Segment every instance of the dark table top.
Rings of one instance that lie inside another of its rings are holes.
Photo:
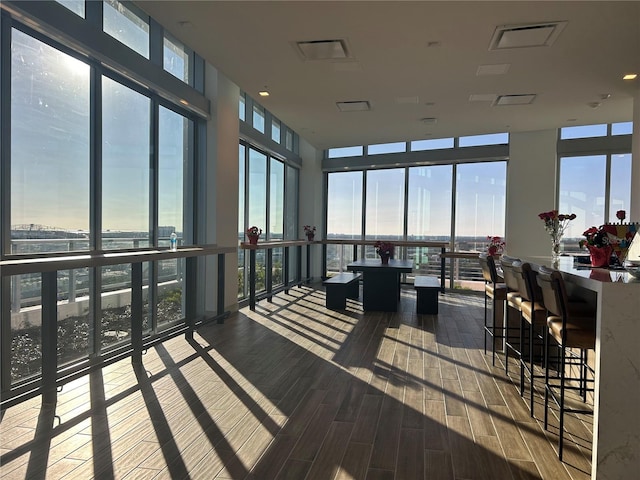
[[[390,259],[389,264],[385,265],[382,264],[380,259],[359,259],[359,260],[352,262],[347,265],[347,270],[354,271],[361,271],[365,272],[370,271],[376,271],[393,270],[399,273],[411,273],[413,268],[413,261],[407,260]]]

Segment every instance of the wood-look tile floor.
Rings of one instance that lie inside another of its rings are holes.
[[[483,297],[453,293],[440,296],[440,315],[415,315],[415,291],[403,289],[400,313],[364,313],[359,303],[350,300],[346,311],[337,312],[324,309],[324,291],[304,286],[274,297],[273,304],[262,300],[254,313],[244,308],[221,325],[213,324],[200,328],[193,343],[179,337],[152,348],[143,358],[145,368],[135,371],[127,359],[65,386],[54,408],[42,408],[38,397],[2,412],[0,427],[0,478],[5,479],[273,479],[571,479],[589,479],[590,433],[582,421],[569,415],[564,464],[556,458],[556,420],[547,432],[529,414],[528,406],[516,389],[517,366],[512,365],[513,381],[505,376],[502,360],[491,366],[491,356],[483,354]],[[536,416],[542,418],[542,404],[537,396]]]

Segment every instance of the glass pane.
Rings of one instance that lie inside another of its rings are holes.
[[[632,154],[619,154],[611,157],[610,189],[609,210],[609,222],[618,223],[619,221],[616,216],[616,212],[620,210],[625,210],[626,214],[626,222],[630,221],[629,217],[630,207],[631,184]]]
[[[434,139],[424,140],[412,141],[410,147],[412,151],[420,151],[437,149],[454,148],[454,138],[444,138],[442,139]]]
[[[63,251],[71,249],[71,242],[62,239],[87,238],[89,226],[89,66],[15,29],[12,31],[11,56],[12,65],[11,78],[11,114],[12,118],[11,139],[11,239],[40,239],[44,243],[30,244],[30,252]],[[88,248],[88,243],[77,243],[72,248]],[[49,239],[45,246],[44,239]]]
[[[451,221],[452,175],[453,168],[450,164],[441,166],[415,167],[409,169],[409,181],[407,240],[431,240],[436,241],[449,240],[451,231]]]
[[[249,182],[248,186],[249,190],[247,198],[248,204],[248,213],[247,226],[256,226],[265,231],[267,227],[266,222],[267,200],[266,196],[267,174],[267,156],[253,149],[249,149]]]
[[[394,143],[390,143],[370,145],[367,148],[367,155],[373,155],[391,153],[395,153],[406,152],[406,142],[396,142]]]
[[[622,123],[615,123],[611,125],[611,135],[625,135],[629,134],[629,135],[633,133],[633,122],[624,122]]]
[[[559,213],[575,213],[578,217],[570,222],[563,238],[565,245],[565,251],[567,246],[573,246],[577,250],[577,242],[583,238],[582,234],[588,227],[602,225],[605,220],[605,193],[606,155],[596,155],[595,156],[565,157],[560,158],[560,167],[559,186],[560,190],[559,201]]]
[[[184,319],[183,296],[183,283],[185,263],[185,258],[173,259],[157,262],[158,274],[158,291],[157,314],[157,321],[159,326],[174,323]]]
[[[102,287],[100,321],[100,348],[103,349],[110,346],[130,341],[132,320],[131,302],[132,290],[132,272],[131,263],[101,267],[100,271]],[[150,310],[149,295],[149,276],[150,262],[143,262],[142,267],[143,305],[142,318],[143,333],[150,330],[149,314]]]
[[[297,226],[298,210],[298,181],[299,173],[298,169],[290,166],[286,166],[285,212],[286,218],[284,223],[285,225],[285,239],[297,239],[301,237]]]
[[[190,157],[189,146],[189,135],[191,131],[191,121],[184,117],[163,107],[159,107],[159,147],[158,202],[159,206],[158,217],[159,233],[158,246],[169,246],[169,235],[174,232],[178,235],[178,246],[184,245],[184,222],[183,200],[185,193],[185,171]]]
[[[383,170],[368,171],[367,176],[366,203],[366,239],[385,239],[398,240],[403,237],[405,177],[405,169],[385,169]]]
[[[281,142],[281,137],[280,122],[276,120],[272,120],[271,137],[274,142],[279,143]]]
[[[269,211],[269,239],[283,239],[284,225],[284,164],[277,160],[271,158],[270,167],[270,191]]]
[[[456,177],[456,227],[455,250],[466,251],[483,251],[487,235],[504,237],[505,227],[506,164],[506,162],[485,162],[458,165]]]
[[[274,248],[272,251],[272,286],[275,287],[282,285],[284,281],[283,270],[283,248]]]
[[[163,61],[163,65],[165,70],[184,82],[188,84],[189,82],[189,54],[186,50],[183,44],[166,34],[164,38]]]
[[[607,134],[607,124],[600,124],[598,125],[591,125],[581,126],[567,127],[561,128],[561,139],[567,139],[584,138],[606,136]]]
[[[253,123],[253,127],[260,132],[263,133],[265,132],[265,118],[264,109],[258,105],[253,104],[253,115],[252,119]]]
[[[245,117],[246,103],[244,94],[241,94],[239,98],[239,119],[243,121],[245,121]]]
[[[93,317],[90,316],[89,289],[89,268],[59,271],[57,280],[58,294],[57,314],[58,318],[57,340],[58,344],[58,364],[63,365],[79,359],[87,358],[90,353],[89,346],[89,338],[91,329],[89,324]]]
[[[239,170],[239,196],[238,201],[239,205],[238,228],[238,242],[244,241],[245,219],[245,155],[246,149],[244,145],[239,145],[239,156],[238,160]],[[245,294],[245,287],[244,268],[245,260],[244,249],[238,248],[238,270],[239,274],[238,283],[238,298],[244,298]]]
[[[82,18],[85,18],[85,0],[55,0],[59,3]]]
[[[332,238],[353,239],[360,238],[362,234],[362,218],[363,214],[362,207],[363,177],[363,172],[337,172],[328,174],[327,215],[327,238]]]
[[[490,134],[470,136],[460,137],[459,140],[459,146],[462,147],[481,146],[485,145],[508,144],[509,142],[509,137],[508,133],[497,133],[495,134]]]
[[[42,324],[41,293],[41,274],[31,274],[29,275],[12,276],[10,281],[11,289],[11,316],[11,384],[42,372],[42,345],[41,328]]]
[[[103,169],[102,202],[102,236],[104,249],[135,248],[148,246],[150,226],[149,217],[149,167],[150,145],[150,99],[108,78],[102,77],[103,101],[102,165]]]
[[[353,147],[332,148],[328,150],[328,158],[340,158],[358,156],[363,156],[363,146],[351,146]]]
[[[146,58],[149,58],[149,25],[148,18],[144,19],[137,15],[123,4],[116,0],[104,0],[103,5],[103,31]]]
[[[291,151],[295,150],[294,149],[293,140],[293,132],[289,129],[287,129],[285,133],[285,148]]]

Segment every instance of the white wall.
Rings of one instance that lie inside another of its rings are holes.
[[[538,218],[538,214],[555,208],[557,165],[556,145],[557,141],[557,129],[510,134],[510,156],[507,173],[506,223],[505,227],[506,251],[509,255],[518,257],[551,256],[551,239],[544,229],[542,221]]]
[[[300,227],[299,238],[304,238],[303,225],[314,225],[317,227],[316,238],[320,239],[325,237],[325,233],[323,229],[323,206],[322,201],[323,197],[322,180],[322,158],[323,152],[318,150],[300,137],[299,154],[302,159],[303,163],[300,173],[299,198],[299,225]],[[316,246],[311,248],[312,257],[311,264],[311,272],[312,276],[316,281],[320,278],[322,263],[322,249]]]

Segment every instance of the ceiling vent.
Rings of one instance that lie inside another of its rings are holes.
[[[324,40],[304,41],[296,42],[297,50],[304,60],[338,60],[345,59],[350,57],[346,43],[346,41],[342,39],[336,39],[332,40]]]
[[[517,94],[513,95],[504,95],[498,96],[493,106],[502,106],[523,105],[527,105],[532,103],[535,99],[537,95],[535,94]]]
[[[548,46],[552,45],[565,27],[567,23],[565,20],[560,22],[548,22],[536,24],[516,25],[506,25],[497,27],[490,42],[489,50],[494,50],[518,48]]]
[[[338,109],[342,112],[367,111],[371,110],[369,101],[345,101],[343,102],[336,102]]]

